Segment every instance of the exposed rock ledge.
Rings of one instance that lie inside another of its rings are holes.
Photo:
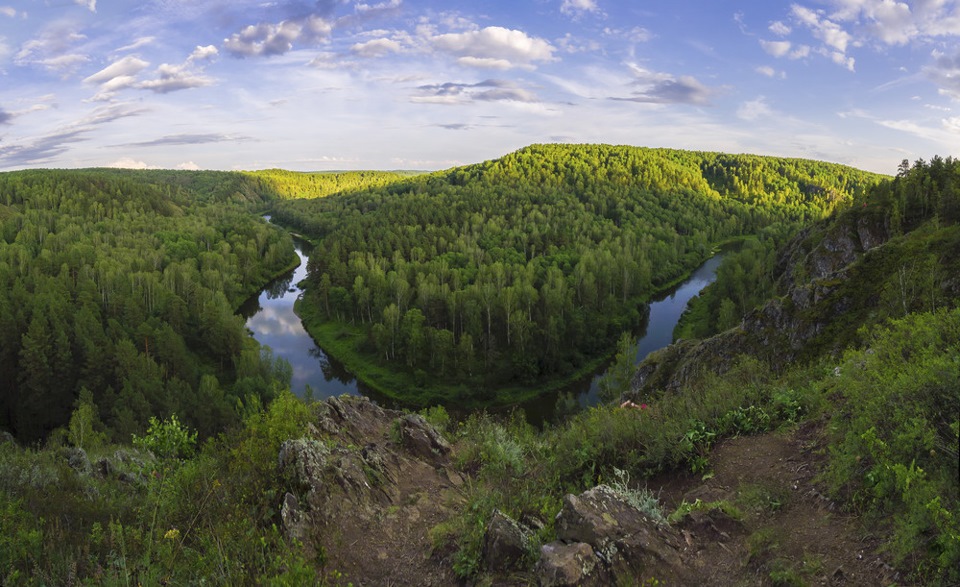
[[[342,396],[317,404],[321,413],[305,437],[286,441],[279,452],[279,468],[297,491],[285,494],[280,505],[284,531],[355,585],[449,585],[457,583],[449,565],[430,558],[431,546],[427,530],[450,516],[460,499],[458,488],[464,482],[450,464],[450,445],[420,416],[381,408],[365,398]]]

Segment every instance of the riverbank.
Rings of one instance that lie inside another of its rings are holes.
[[[613,340],[606,351],[586,358],[576,368],[545,381],[527,382],[492,382],[477,376],[464,380],[437,380],[435,375],[419,370],[413,372],[383,364],[372,357],[367,345],[367,337],[364,327],[354,324],[328,321],[319,310],[302,299],[296,303],[294,310],[312,340],[329,357],[335,360],[372,391],[406,407],[417,408],[438,404],[462,410],[485,408],[497,409],[527,403],[550,394],[570,394],[590,406],[597,402],[593,388],[616,352]],[[690,281],[719,251],[737,245],[738,239],[730,239],[711,248],[711,255],[702,260],[691,270],[668,282],[651,295],[634,298],[634,303],[645,311],[644,324],[649,324],[649,305],[671,296],[686,282]],[[633,333],[644,336],[646,328]]]

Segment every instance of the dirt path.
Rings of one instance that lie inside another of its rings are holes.
[[[866,586],[903,585],[903,580],[878,554],[879,542],[864,529],[856,518],[841,512],[838,506],[825,497],[815,481],[825,462],[820,423],[810,422],[796,430],[725,440],[715,447],[710,457],[710,473],[706,480],[688,475],[664,479],[661,488],[661,500],[671,510],[681,503],[724,501],[734,505],[743,512],[742,524],[734,523],[723,515],[707,515],[683,531],[688,545],[683,556],[704,585],[862,585]],[[650,483],[651,489],[657,490],[658,483]]]

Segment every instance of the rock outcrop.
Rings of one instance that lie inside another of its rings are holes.
[[[570,494],[564,497],[562,508],[555,521],[558,541],[543,546],[536,572],[541,585],[616,584],[619,579],[641,582],[647,578],[667,579],[682,584],[684,575],[679,533],[667,526],[659,525],[630,503],[625,497],[606,485],[600,485],[577,496]]]
[[[511,518],[499,510],[494,510],[485,533],[482,554],[485,568],[492,572],[508,572],[522,570],[530,552],[531,544],[531,533],[529,529]]]
[[[731,368],[737,355],[750,354],[763,360],[776,369],[801,357],[811,343],[826,337],[830,324],[856,304],[839,286],[850,276],[851,268],[867,254],[887,242],[892,237],[882,217],[866,214],[850,214],[829,225],[805,229],[795,237],[778,259],[775,271],[781,295],[747,314],[739,326],[700,341],[680,341],[650,355],[638,367],[625,398],[638,401],[654,390],[677,391],[705,373],[723,374]]]
[[[448,585],[456,582],[449,565],[427,560],[433,548],[427,531],[448,517],[462,498],[457,487],[463,482],[450,463],[450,447],[442,435],[420,416],[382,408],[366,398],[345,396],[316,404],[317,415],[306,436],[283,442],[278,457],[279,469],[291,488],[278,505],[285,534],[303,543],[308,552],[323,553],[327,562],[355,585],[389,584],[396,585]]]

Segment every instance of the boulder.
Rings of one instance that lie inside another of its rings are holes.
[[[68,465],[78,473],[83,474],[89,474],[91,469],[91,464],[86,452],[83,448],[76,447],[63,448],[63,454],[67,461]]]
[[[566,544],[562,542],[553,542],[541,546],[541,556],[536,566],[535,571],[540,587],[565,587],[603,585],[607,583],[601,575],[600,561],[589,544],[579,543]]]
[[[530,537],[530,531],[499,510],[495,510],[487,526],[485,534],[482,554],[484,563],[488,570],[496,572],[506,572],[520,570],[523,566],[523,562],[529,551]]]
[[[302,511],[301,511],[298,498],[289,492],[285,494],[283,502],[281,506],[281,518],[284,529],[288,538],[292,540],[303,542],[308,528],[308,524]]]
[[[577,496],[569,494],[563,499],[563,507],[557,517],[555,526],[558,538],[568,543],[586,543],[590,545],[606,571],[613,576],[638,576],[648,573],[650,569],[656,568],[658,574],[667,577],[677,577],[682,575],[682,562],[679,554],[681,541],[678,532],[666,526],[660,526],[627,501],[625,497],[608,486],[600,485]]]
[[[438,463],[446,458],[451,453],[451,446],[433,426],[426,422],[424,418],[418,414],[407,414],[398,419],[398,424],[401,443],[404,448],[414,456],[429,462],[433,461]]]

